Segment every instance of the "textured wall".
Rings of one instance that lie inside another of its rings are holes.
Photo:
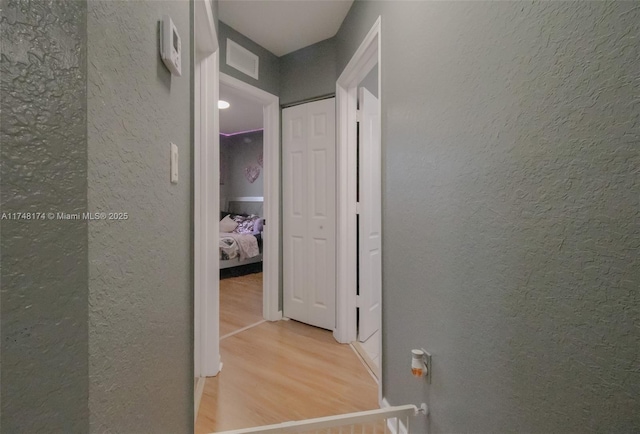
[[[359,83],[359,87],[364,87],[375,96],[378,97],[378,80],[379,76],[377,63],[371,70],[365,78]]]
[[[190,3],[182,1],[139,1],[89,1],[88,20],[88,200],[91,211],[128,212],[127,221],[94,221],[89,224],[89,254],[90,322],[89,340],[91,432],[144,433],[185,433],[193,430],[193,362],[191,188]],[[160,59],[158,52],[158,23],[163,14],[170,15],[182,39],[182,77],[172,77]],[[169,177],[170,141],[179,146],[179,184],[171,184]]]
[[[341,71],[377,17],[382,14],[383,187],[384,395],[394,404],[429,402],[430,432],[635,432],[640,430],[639,300],[640,262],[639,178],[640,154],[640,9],[636,3],[475,2],[465,3],[356,1],[337,36]],[[412,379],[407,370],[410,348],[423,346],[433,353],[433,381],[430,386]]]
[[[263,171],[263,167],[259,165],[258,160],[259,155],[263,153],[263,131],[235,135],[227,137],[221,136],[221,158],[225,159],[226,166],[224,169],[225,190],[228,197],[249,196],[264,196],[263,182],[264,178]],[[250,183],[245,176],[245,168],[251,165],[259,167],[260,173],[254,183]]]
[[[337,76],[336,75],[336,46],[334,38],[330,38],[280,57],[280,104],[284,105],[322,96],[335,94]]]
[[[0,245],[1,269],[1,408],[0,425],[5,433],[49,432],[82,433],[88,430],[87,336],[88,332],[87,295],[87,225],[85,221],[49,219],[44,220],[2,220]],[[0,68],[0,143],[1,213],[38,212],[82,213],[87,207],[86,100],[86,3],[82,1],[65,2],[45,1],[32,2],[2,0],[1,4],[0,38],[2,42]]]
[[[269,51],[221,21],[218,21],[218,37],[220,46],[219,57],[220,71],[263,90],[275,95],[280,95],[280,62],[279,58]],[[259,69],[258,80],[255,79],[226,64],[226,52],[227,38],[232,40],[259,57]]]

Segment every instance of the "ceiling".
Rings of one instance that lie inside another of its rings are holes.
[[[219,110],[220,132],[223,134],[231,134],[263,128],[263,107],[260,103],[244,97],[240,92],[221,83],[220,86],[220,99],[230,103],[230,108]]]
[[[258,1],[250,0],[219,0],[219,18],[223,22],[273,53],[278,57],[329,38],[333,37],[337,32],[354,0],[262,0]]]

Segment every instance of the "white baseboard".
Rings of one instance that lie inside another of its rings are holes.
[[[354,341],[351,345],[358,354],[362,360],[366,365],[371,374],[375,377],[376,382],[379,383],[380,374],[378,366],[376,364],[369,354],[364,346],[359,341]]]
[[[379,381],[378,377],[369,364],[365,359],[363,354],[359,351],[358,347],[356,347],[357,342],[354,342],[350,344],[349,345],[356,355],[364,367],[375,382],[379,385]]]

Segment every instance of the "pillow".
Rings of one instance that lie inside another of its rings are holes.
[[[239,215],[235,215],[233,219],[237,224],[237,226],[233,232],[244,234],[250,234],[254,233],[255,222],[261,218],[255,215],[251,215],[247,217]]]
[[[224,233],[228,233],[232,232],[237,228],[238,224],[237,222],[232,219],[229,215],[226,215],[219,223],[219,231]]]
[[[263,225],[264,219],[260,218],[255,221],[253,229],[253,233],[259,233],[263,231]]]

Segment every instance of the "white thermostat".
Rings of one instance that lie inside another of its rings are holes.
[[[171,19],[168,15],[163,15],[160,28],[160,54],[164,63],[171,72],[177,76],[181,76],[181,41],[176,27]]]

